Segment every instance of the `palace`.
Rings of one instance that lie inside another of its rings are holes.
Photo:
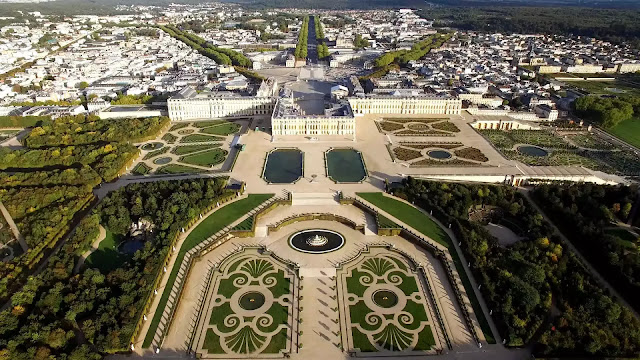
[[[190,120],[250,116],[269,116],[273,111],[275,102],[275,98],[271,96],[244,96],[229,92],[207,92],[197,93],[192,87],[185,87],[175,96],[167,100],[168,112],[172,121],[186,121]]]
[[[344,99],[337,97],[330,101],[325,101],[324,114],[307,115],[290,95],[277,96],[277,85],[272,79],[263,83],[255,96],[244,96],[230,92],[198,92],[190,87],[186,87],[173,97],[167,100],[169,117],[174,121],[184,121],[253,116],[271,116],[272,137],[291,135],[345,135],[355,137],[355,116],[366,114],[430,114],[457,115],[461,114],[462,100],[452,97],[387,95],[383,96],[379,95],[359,97],[351,97]]]
[[[324,115],[305,115],[301,109],[291,97],[282,97],[277,102],[272,118],[272,136],[274,139],[278,136],[283,135],[346,135],[355,137],[355,119],[350,104],[346,101],[339,101],[332,103],[330,107],[325,109]]]
[[[452,97],[424,96],[405,96],[383,95],[373,95],[375,96],[355,97],[350,97],[349,102],[353,110],[354,114],[434,114],[457,115],[461,114],[462,104],[462,100]]]

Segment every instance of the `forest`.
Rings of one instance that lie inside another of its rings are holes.
[[[103,181],[111,181],[120,175],[139,152],[135,146],[124,142],[137,138],[155,137],[166,120],[156,119],[130,120],[137,128],[131,128],[123,123],[104,132],[104,121],[92,116],[63,117],[55,119],[37,118],[37,126],[25,142],[26,148],[15,150],[4,147],[0,148],[0,199],[9,211],[29,246],[29,251],[24,254],[18,254],[12,261],[0,263],[0,300],[4,300],[24,283],[31,273],[80,219],[95,200],[92,189]],[[84,127],[97,126],[90,132],[75,131]],[[44,137],[37,140],[34,131]],[[35,146],[48,146],[40,148],[30,147],[30,143]],[[82,145],[65,145],[78,143]]]
[[[533,193],[535,201],[548,215],[557,220],[557,225],[576,247],[620,293],[626,297],[630,304],[640,311],[640,304],[637,300],[640,295],[640,255],[638,237],[617,226],[616,222],[627,223],[638,192],[637,187],[621,186],[603,186],[591,184],[562,185],[543,185],[536,187]]]
[[[566,8],[522,6],[517,7],[499,6],[465,7],[442,6],[437,7],[424,8],[418,12],[424,19],[435,20],[434,26],[455,27],[463,30],[482,31],[490,33],[497,32],[529,34],[540,33],[554,35],[577,35],[593,37],[619,44],[624,43],[640,49],[640,24],[637,20],[640,16],[640,10],[632,9],[611,9],[576,7],[564,7]],[[566,16],[568,11],[572,16]]]
[[[144,305],[151,293],[153,285],[172,240],[185,225],[225,192],[226,179],[219,178],[133,184],[113,192],[100,203],[90,215],[84,218],[60,250],[52,256],[45,270],[30,278],[24,287],[12,296],[10,306],[0,313],[0,359],[22,360],[41,359],[95,360],[114,352],[128,350],[128,345]],[[74,272],[79,257],[98,236],[100,222],[110,231],[123,235],[127,234],[131,223],[144,218],[154,224],[153,236],[121,266],[111,271],[105,272],[86,267]]]
[[[506,340],[506,345],[516,347],[533,345],[535,356],[638,356],[640,352],[640,323],[629,310],[619,304],[593,279],[573,253],[567,250],[561,239],[553,236],[552,228],[521,194],[511,187],[474,185],[422,181],[408,177],[400,188],[392,190],[395,195],[413,202],[427,211],[431,211],[444,224],[450,223],[476,279],[481,285],[481,291],[500,333]],[[525,238],[510,246],[502,246],[484,227],[487,221],[470,220],[470,212],[487,215],[492,222],[505,224]]]
[[[24,140],[24,144],[30,148],[38,148],[54,146],[97,144],[112,142],[140,142],[148,140],[155,136],[163,128],[171,123],[168,117],[139,118],[135,119],[126,118],[120,119],[100,119],[93,117],[89,117],[80,121],[68,121],[64,118],[42,122],[39,126],[34,128]]]

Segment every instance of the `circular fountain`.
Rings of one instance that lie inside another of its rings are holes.
[[[312,229],[300,231],[292,235],[289,239],[290,246],[296,250],[301,252],[319,254],[334,251],[340,248],[344,245],[345,241],[344,237],[340,234],[334,231],[322,229]]]

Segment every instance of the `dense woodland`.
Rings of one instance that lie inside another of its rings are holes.
[[[592,184],[573,184],[571,185],[546,185],[538,186],[533,193],[536,201],[547,214],[552,217],[563,232],[578,249],[628,300],[630,304],[640,310],[640,304],[637,300],[640,296],[640,255],[638,239],[631,234],[615,230],[618,222],[627,222],[633,205],[638,195],[636,187],[618,186],[600,186]],[[630,238],[620,236],[619,234],[628,234]]]
[[[64,246],[49,261],[46,269],[36,276],[31,277],[25,286],[11,297],[11,306],[0,314],[0,359],[23,360],[56,358],[74,360],[97,359],[108,353],[126,350],[146,300],[152,291],[152,287],[172,240],[187,223],[224,193],[225,179],[219,178],[133,184],[112,193],[99,204],[92,215],[84,218]],[[144,218],[154,224],[153,236],[144,243],[144,247],[138,251],[120,267],[112,271],[104,272],[86,267],[76,274],[73,270],[80,255],[89,248],[98,235],[98,225],[100,221],[107,229],[117,234],[127,234],[131,223]]]
[[[561,240],[552,235],[552,228],[532,207],[523,196],[511,187],[488,186],[422,181],[409,178],[403,187],[394,190],[395,195],[408,199],[426,210],[433,210],[433,214],[445,223],[451,223],[467,260],[471,262],[475,278],[482,286],[481,291],[489,308],[493,310],[493,318],[508,346],[535,345],[534,353],[544,356],[637,356],[640,352],[640,322],[626,309],[609,296],[584,268],[575,255],[566,249]],[[527,238],[508,247],[500,246],[494,237],[485,230],[482,223],[469,221],[469,211],[484,206],[486,211],[494,206],[492,221],[505,223]]]
[[[565,8],[523,6],[519,7],[494,6],[490,7],[443,7],[424,8],[419,14],[427,19],[435,19],[435,26],[444,26],[467,30],[479,31],[530,34],[544,33],[542,34],[579,35],[593,37],[615,43],[625,43],[640,49],[640,24],[637,20],[640,16],[640,10],[628,9],[612,9],[569,7]]]
[[[14,150],[4,147],[0,148],[0,199],[9,211],[29,246],[29,252],[16,256],[12,261],[0,263],[0,300],[5,300],[24,283],[29,275],[64,237],[86,212],[95,199],[91,190],[102,181],[110,181],[117,177],[140,152],[136,147],[125,142],[156,135],[165,120],[158,119],[130,120],[136,128],[132,128],[124,123],[105,130],[105,122],[94,117],[76,116],[55,119],[31,119],[30,123],[36,122],[40,126],[33,129],[35,133],[27,137],[25,149]],[[96,131],[82,131],[82,127]],[[42,148],[30,147],[47,145]]]
[[[46,121],[31,131],[24,141],[25,145],[30,148],[36,148],[56,146],[75,145],[98,144],[113,142],[121,142],[124,133],[128,142],[140,142],[148,140],[152,136],[159,133],[161,129],[169,125],[170,121],[168,117],[139,118],[135,119],[126,118],[120,119],[101,119],[90,116],[80,122],[61,119]]]

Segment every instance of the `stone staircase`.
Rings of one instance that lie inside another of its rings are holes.
[[[334,193],[292,193],[292,205],[339,205],[336,194]]]

